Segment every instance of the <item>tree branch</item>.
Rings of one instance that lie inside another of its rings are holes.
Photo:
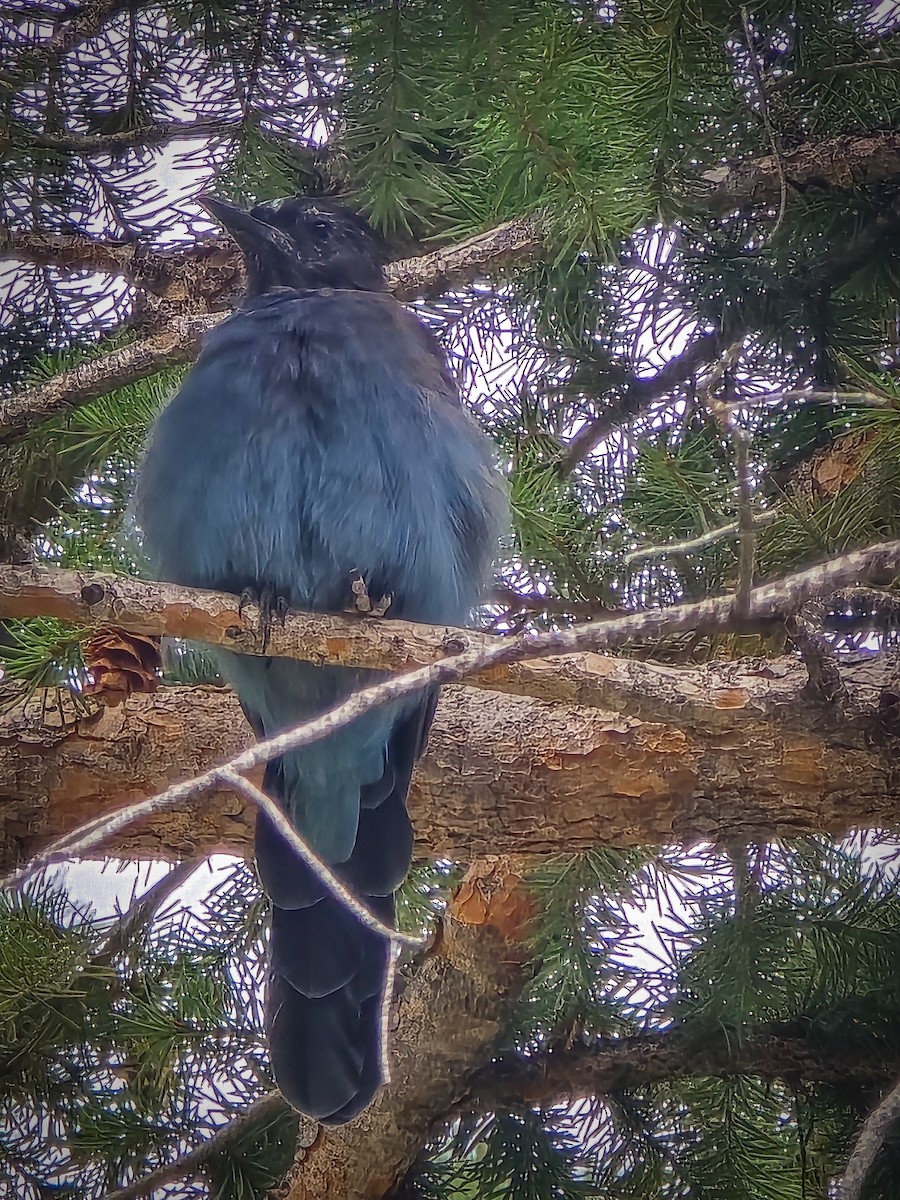
[[[326,714],[254,746],[221,767],[214,768],[108,816],[88,822],[32,858],[27,867],[6,878],[11,885],[44,866],[91,851],[139,819],[149,817],[190,801],[226,781],[229,773],[247,774],[275,757],[330,735],[371,709],[415,693],[427,687],[456,682],[489,668],[501,668],[527,659],[572,651],[610,649],[636,637],[654,637],[692,629],[730,627],[734,614],[734,598],[728,595],[653,611],[649,610],[615,618],[606,623],[538,635],[501,639],[486,647],[478,646],[359,691]],[[856,580],[870,571],[880,576],[900,569],[900,540],[857,551],[749,592],[748,617],[760,619],[792,611],[812,598]]]
[[[47,381],[17,392],[0,402],[0,441],[9,442],[25,435],[32,426],[70,408],[83,404],[118,387],[153,374],[165,367],[190,361],[198,350],[200,338],[222,318],[217,314],[173,317],[167,329],[108,353],[88,360],[58,374]]]
[[[868,1116],[859,1134],[842,1179],[838,1185],[837,1200],[859,1200],[868,1174],[900,1116],[900,1083],[897,1083]],[[897,1066],[892,1064],[892,1074],[897,1074]]]
[[[667,719],[647,722],[590,709],[456,687],[445,689],[424,756],[414,776],[410,800],[420,858],[442,855],[466,861],[495,851],[539,855],[611,845],[669,844],[740,837],[750,841],[824,830],[838,834],[851,828],[896,825],[899,803],[889,753],[875,737],[881,697],[896,684],[897,653],[838,665],[856,711],[871,713],[869,723],[851,727],[806,698],[807,671],[797,658],[727,662],[660,675],[659,703],[670,697]],[[236,698],[229,689],[179,686],[131,697],[124,706],[66,715],[47,695],[5,705],[0,721],[0,868],[11,867],[84,822],[235,757],[253,741]],[[108,850],[126,857],[171,859],[220,850],[244,855],[252,844],[254,814],[250,805],[219,787],[184,809],[173,809],[117,837]],[[719,705],[716,722],[693,721],[678,705],[683,694]]]
[[[10,442],[25,435],[30,427],[65,409],[83,404],[120,386],[149,376],[169,365],[191,361],[198,352],[200,337],[225,317],[226,313],[199,312],[174,314],[161,331],[62,372],[47,382],[24,388],[0,403],[0,441]],[[392,264],[388,270],[389,285],[400,299],[428,296],[469,280],[539,246],[540,237],[536,221],[524,219],[507,223],[455,246]],[[212,274],[220,296],[223,279],[232,276],[228,263],[215,262]],[[106,264],[118,261],[120,270],[129,266],[116,243]],[[163,276],[173,290],[184,284],[185,267],[179,275]],[[67,256],[75,252],[75,247],[55,243]],[[195,296],[198,308],[211,301],[212,297]],[[162,255],[148,261],[161,270]]]
[[[458,244],[436,250],[421,257],[395,261],[388,269],[389,283],[392,291],[401,300],[434,297],[487,274],[521,257],[536,253],[543,245],[540,221],[533,217],[521,217],[474,236]]]
[[[885,130],[871,135],[838,135],[803,144],[781,155],[786,179],[796,190],[810,186],[848,188],[900,175],[900,132]],[[703,179],[714,187],[703,204],[716,212],[738,205],[771,204],[778,200],[780,190],[779,165],[776,156],[772,154],[753,159],[742,160],[705,173]]]
[[[87,154],[96,153],[117,154],[129,148],[158,146],[166,142],[186,138],[201,138],[232,134],[241,128],[242,118],[229,120],[178,122],[157,122],[114,131],[110,133],[82,134],[73,132],[50,133],[13,127],[10,131],[13,146],[18,144],[73,154]]]
[[[54,266],[67,271],[95,271],[121,276],[134,285],[173,300],[177,298],[176,293],[190,293],[213,309],[228,290],[236,290],[243,275],[239,255],[231,243],[221,240],[199,242],[179,249],[154,249],[133,240],[101,240],[79,234],[46,232],[26,229],[0,229],[0,260],[12,259],[35,264]]]
[[[862,1054],[858,1046],[828,1047],[827,1052],[795,1033],[772,1026],[745,1029],[740,1039],[704,1030],[702,1037],[688,1029],[626,1037],[603,1037],[589,1043],[558,1047],[528,1057],[506,1054],[485,1065],[469,1081],[469,1090],[458,1106],[460,1110],[523,1105],[555,1105],[588,1096],[604,1096],[621,1089],[641,1088],[661,1081],[682,1078],[718,1078],[744,1074],[791,1084],[818,1083],[845,1089],[850,1085],[875,1088],[900,1071],[900,1054],[892,1060],[881,1051]]]
[[[257,1125],[268,1119],[277,1119],[291,1110],[279,1092],[273,1091],[257,1100],[238,1116],[228,1122],[209,1139],[170,1163],[159,1167],[146,1175],[123,1187],[107,1194],[103,1200],[138,1200],[174,1181],[190,1178],[202,1172],[213,1159]]]
[[[701,368],[717,360],[734,341],[733,332],[710,332],[699,335],[683,352],[669,362],[650,378],[634,377],[619,398],[611,401],[605,411],[587,423],[584,427],[568,444],[561,455],[559,467],[562,474],[568,474],[600,444],[606,437],[641,413],[648,405],[661,398],[670,390],[689,379]]]
[[[666,613],[675,616],[679,609],[650,610],[596,620],[561,632],[519,639],[515,660],[497,662],[509,652],[514,640],[459,628],[419,625],[410,622],[315,613],[288,612],[283,623],[265,624],[256,605],[242,605],[238,596],[118,576],[57,569],[0,565],[0,619],[46,616],[97,629],[112,625],[137,633],[191,639],[237,652],[299,659],[315,663],[398,671],[426,668],[461,652],[484,657],[485,667],[466,674],[468,685],[493,691],[595,707],[648,721],[669,719],[674,704],[684,718],[714,726],[733,722],[742,708],[732,695],[724,708],[708,677],[703,688],[694,687],[685,671],[660,664],[608,657],[595,652],[620,643],[617,628],[668,627]],[[825,578],[858,582],[868,563],[895,562],[900,542],[848,556],[855,565],[844,569],[836,561],[783,580],[787,590],[819,570],[827,571]],[[720,598],[712,621],[730,620],[726,598]],[[756,710],[746,709],[747,718],[759,716]]]

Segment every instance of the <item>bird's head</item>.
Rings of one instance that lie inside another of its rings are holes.
[[[221,199],[206,197],[201,201],[211,216],[225,227],[242,251],[247,269],[247,291],[249,295],[259,295],[277,288],[339,288],[378,291],[386,288],[384,272],[385,252],[381,240],[361,216],[328,200],[320,198],[292,198],[261,204],[247,211]]]

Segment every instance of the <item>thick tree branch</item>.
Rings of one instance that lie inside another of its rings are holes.
[[[350,1125],[323,1131],[316,1144],[303,1154],[287,1184],[288,1200],[319,1200],[326,1195],[355,1200],[379,1200],[403,1177],[436,1123],[444,1118],[464,1092],[468,1077],[489,1057],[521,985],[519,944],[531,912],[517,860],[496,855],[473,866],[450,905],[434,949],[412,974],[399,998],[396,1033],[392,1050],[392,1079],[371,1107]]]
[[[745,1074],[768,1080],[780,1080],[794,1086],[806,1083],[824,1084],[845,1091],[850,1086],[876,1090],[900,1070],[900,1054],[891,1059],[880,1049],[865,1054],[857,1045],[829,1046],[827,1052],[789,1030],[763,1026],[745,1031],[739,1040],[722,1032],[718,1037],[706,1028],[701,1036],[688,1030],[615,1038],[601,1038],[588,1044],[577,1043],[530,1056],[505,1055],[479,1069],[469,1082],[469,1092],[459,1106],[481,1109],[529,1104],[549,1106],[589,1096],[604,1096],[622,1089],[635,1089],[677,1078],[718,1078]]]
[[[671,696],[667,719],[647,722],[583,707],[454,687],[445,690],[425,755],[414,777],[410,801],[420,858],[438,854],[464,860],[495,851],[539,855],[603,845],[671,844],[742,837],[749,841],[816,831],[840,834],[853,827],[894,826],[900,817],[900,801],[889,742],[882,748],[873,737],[881,698],[898,671],[897,656],[885,654],[864,662],[838,665],[856,709],[872,713],[872,724],[856,729],[823,721],[821,708],[806,699],[807,671],[798,659],[746,660],[672,672],[679,692],[667,692],[666,674],[660,677],[660,702]],[[11,867],[81,824],[232,758],[253,743],[236,699],[227,688],[165,686],[154,695],[133,695],[125,705],[79,716],[72,707],[56,708],[40,695],[5,708],[0,720],[0,867]],[[130,857],[178,858],[219,849],[243,855],[252,843],[252,806],[221,788],[119,834],[103,849]],[[678,707],[678,694],[703,695],[718,697],[721,721],[695,723]]]
[[[115,388],[146,377],[169,365],[191,361],[198,351],[200,337],[225,317],[225,313],[196,312],[176,314],[167,320],[165,329],[61,373],[47,382],[25,388],[0,402],[0,441],[8,442],[23,436],[29,428],[70,407],[81,405]],[[498,227],[455,246],[392,264],[388,271],[389,284],[401,300],[430,295],[471,279],[540,246],[538,223],[527,218]],[[189,287],[183,273],[167,278],[167,292],[181,288],[194,297],[195,307],[208,305],[210,299],[197,295],[196,282]],[[212,272],[219,298],[224,282],[234,278],[228,263],[214,262]],[[129,270],[129,262],[116,243],[110,252],[123,271]],[[146,260],[162,271],[162,256]],[[56,243],[69,256],[76,249]]]
[[[223,784],[234,773],[245,775],[277,756],[327,736],[373,708],[413,694],[426,687],[456,682],[485,670],[501,668],[533,658],[592,649],[611,649],[635,637],[657,636],[686,630],[729,627],[735,618],[733,597],[723,596],[657,610],[648,610],[613,618],[610,622],[533,636],[499,639],[487,646],[462,649],[446,658],[360,690],[328,713],[260,743],[218,767],[171,785],[149,799],[138,801],[110,815],[89,821],[32,858],[28,866],[6,880],[9,884],[44,866],[97,848],[135,822],[190,802]],[[894,574],[900,569],[900,541],[856,551],[750,592],[745,613],[750,620],[785,615],[815,597],[845,586],[870,572],[880,578]]]
[[[810,187],[848,188],[900,175],[900,132],[885,130],[871,135],[839,135],[806,143],[782,154],[784,172],[789,184],[798,191]],[[776,203],[780,192],[779,167],[775,154],[753,159],[742,160],[706,173],[703,179],[713,187],[711,194],[701,203],[717,212],[736,205],[745,206]]]

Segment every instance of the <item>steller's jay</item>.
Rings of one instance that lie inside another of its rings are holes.
[[[245,258],[248,286],[242,305],[207,337],[198,361],[154,425],[139,476],[134,508],[150,566],[160,580],[284,600],[292,608],[341,613],[352,599],[351,581],[361,575],[370,597],[391,596],[389,616],[417,622],[458,625],[467,619],[487,582],[506,507],[487,441],[464,411],[443,352],[429,330],[387,293],[380,241],[362,218],[326,200],[291,199],[242,210],[211,198],[206,207],[237,241]],[[380,1087],[380,1009],[391,948],[333,897],[261,814],[254,845],[259,875],[273,905],[266,1019],[272,1068],[282,1093],[297,1109],[326,1123],[343,1124],[365,1108]],[[269,763],[263,785],[313,848],[385,924],[394,920],[393,894],[408,871],[413,840],[405,802],[415,761],[422,751],[437,699],[434,690],[370,711],[328,737]],[[268,737],[324,712],[383,673],[220,651],[216,656],[258,738]]]

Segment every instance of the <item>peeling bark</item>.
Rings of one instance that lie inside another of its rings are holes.
[[[839,667],[851,701],[872,720],[858,727],[823,719],[823,706],[805,700],[806,670],[794,659],[750,660],[673,673],[684,694],[717,686],[720,703],[717,723],[697,722],[670,691],[668,721],[650,721],[593,708],[453,686],[445,689],[427,752],[415,773],[410,801],[420,855],[445,854],[465,861],[498,851],[535,855],[607,845],[661,844],[819,832],[842,833],[855,826],[895,825],[900,817],[900,774],[896,767],[896,739],[884,730],[879,743],[878,707],[899,666],[897,654]],[[152,696],[133,695],[125,705],[78,717],[72,707],[43,709],[40,696],[10,709],[0,719],[0,858],[8,866],[87,819],[147,796],[235,755],[252,741],[235,698],[227,688],[165,687]],[[111,850],[132,857],[175,857],[217,849],[243,853],[250,842],[253,815],[239,798],[218,792],[126,832]]]

